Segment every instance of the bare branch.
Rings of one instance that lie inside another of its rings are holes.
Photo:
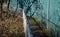
[[[33,4],[36,0],[33,0],[32,5],[31,3],[29,7],[28,5],[26,12],[25,12],[27,16],[27,14]]]

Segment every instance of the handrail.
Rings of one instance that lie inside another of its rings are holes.
[[[30,25],[28,19],[27,20],[27,25],[28,37],[33,37],[32,30],[31,32]]]
[[[32,33],[29,25],[30,25],[28,20],[27,19],[26,15],[25,14],[23,9],[23,23],[24,27],[25,37],[33,37],[33,34]]]

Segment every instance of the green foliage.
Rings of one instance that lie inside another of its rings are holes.
[[[34,17],[34,20],[36,24],[39,24],[40,22],[37,17]]]

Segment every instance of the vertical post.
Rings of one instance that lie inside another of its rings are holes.
[[[23,23],[25,35],[25,37],[29,37],[27,35],[27,28],[26,17],[23,9]]]

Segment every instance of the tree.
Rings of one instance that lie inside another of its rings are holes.
[[[31,6],[36,2],[38,1],[36,0],[32,0],[34,1],[28,0],[18,0],[18,2],[20,6],[20,8],[24,9],[23,8],[25,7],[26,8],[25,11],[26,16],[28,14],[28,10],[29,12],[31,10]],[[34,14],[36,12],[33,12],[33,16]]]
[[[16,13],[18,8],[18,0],[17,1],[17,4],[14,14],[14,17]]]
[[[7,7],[9,11],[10,0],[8,0],[8,7]]]

